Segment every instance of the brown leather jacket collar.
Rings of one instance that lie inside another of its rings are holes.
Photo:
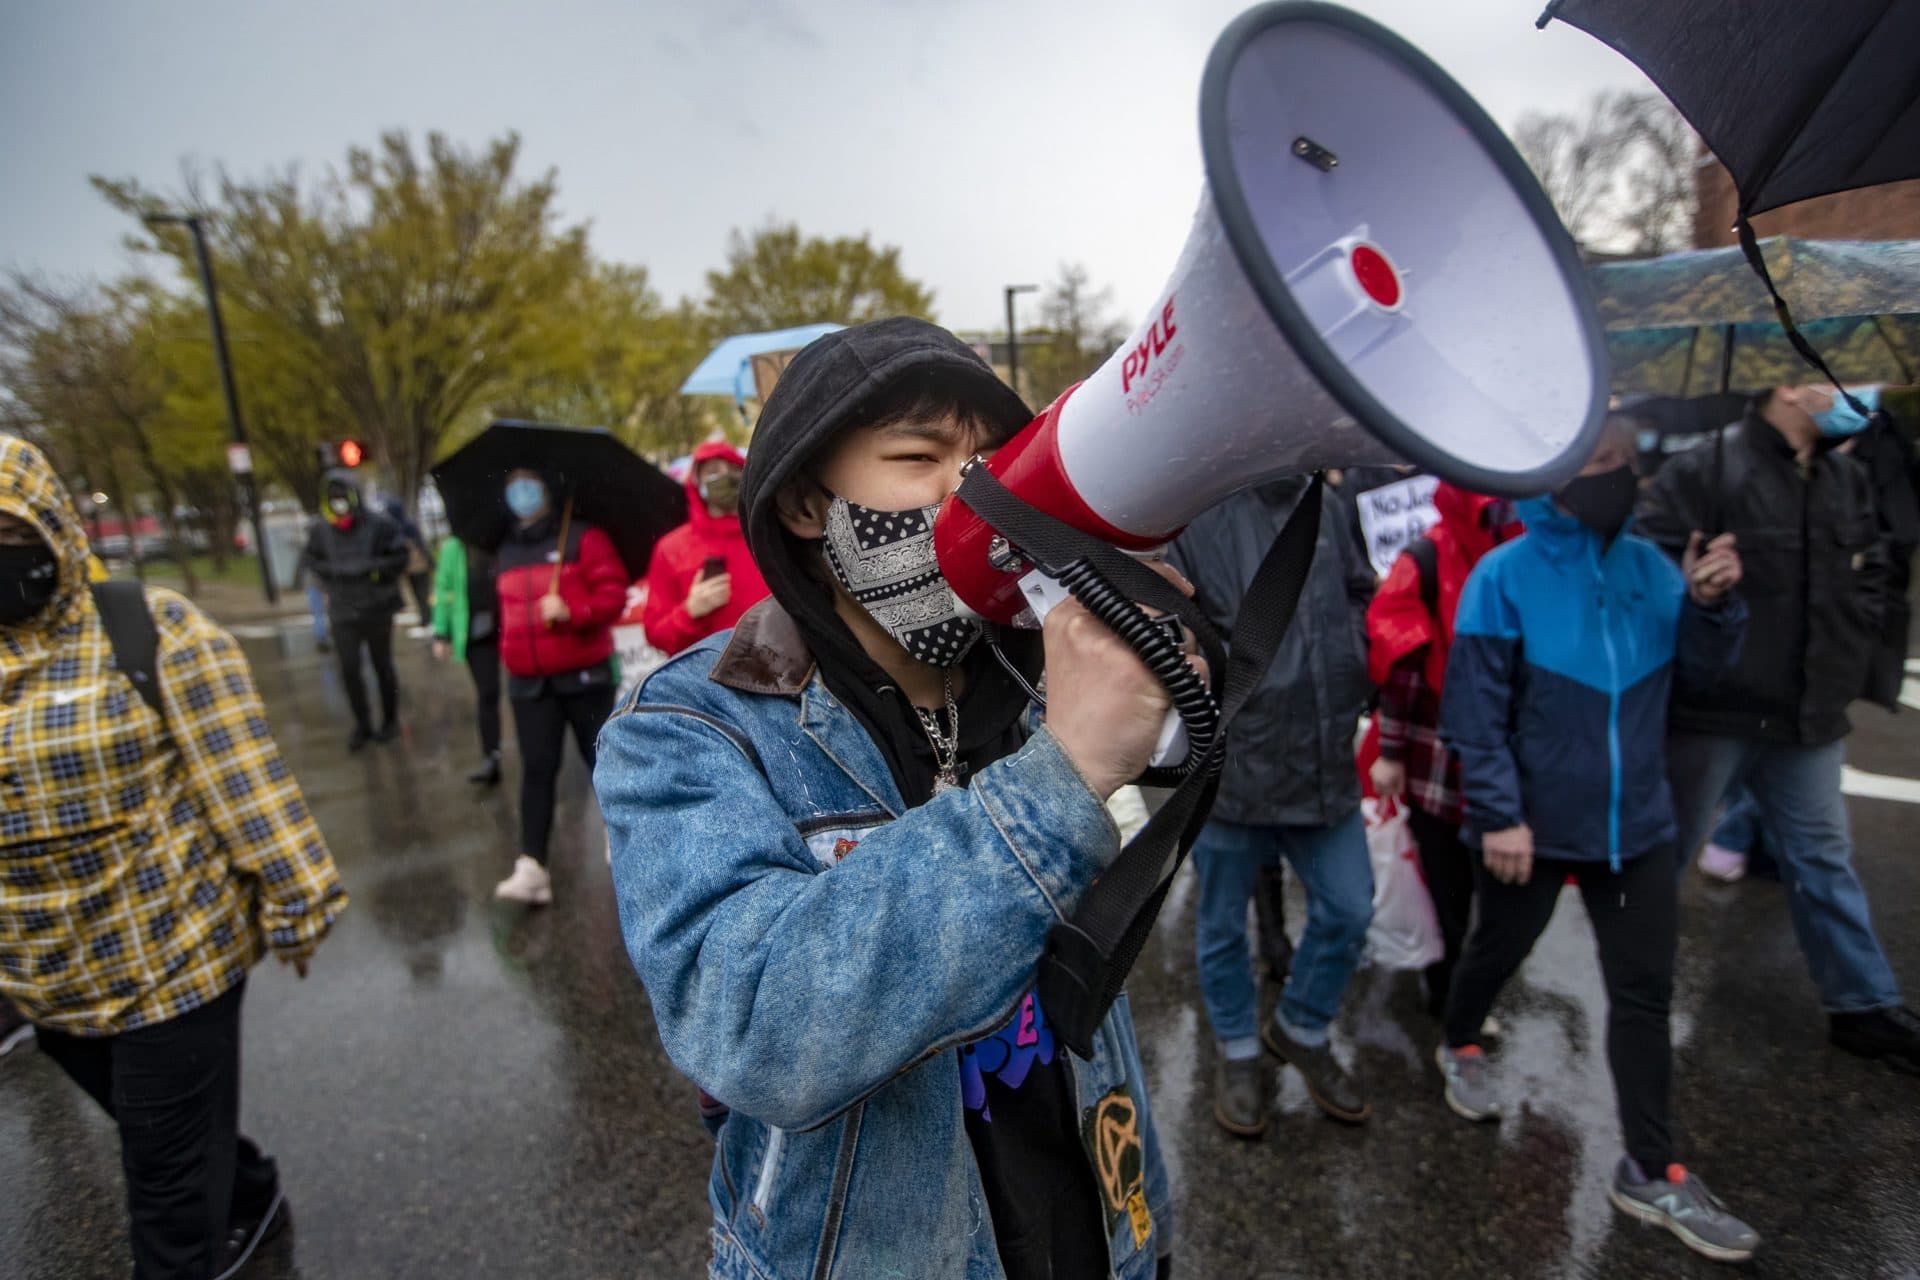
[[[770,596],[749,609],[736,624],[727,645],[709,675],[714,682],[748,693],[790,697],[798,697],[811,679],[816,665],[795,620]]]

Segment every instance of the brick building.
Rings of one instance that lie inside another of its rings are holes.
[[[1764,213],[1754,219],[1755,232],[1762,238],[1782,234],[1804,239],[1879,240],[1920,239],[1920,180],[1912,180],[1817,197]],[[1733,229],[1738,195],[1727,169],[1709,154],[1703,154],[1695,172],[1696,196],[1693,243],[1695,248],[1727,247],[1737,243]]]

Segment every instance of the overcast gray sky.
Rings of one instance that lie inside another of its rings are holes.
[[[556,167],[565,216],[589,222],[601,256],[645,264],[668,297],[700,290],[704,271],[721,263],[728,229],[781,217],[814,234],[871,234],[902,249],[906,270],[934,287],[939,318],[954,328],[996,324],[1003,283],[1049,280],[1061,261],[1082,260],[1130,321],[1151,302],[1181,245],[1200,185],[1195,103],[1206,52],[1241,0],[943,0],[712,0],[668,5],[650,0],[241,2],[237,0],[4,0],[0,7],[0,263],[64,274],[113,275],[129,262],[119,243],[128,226],[88,188],[90,172],[172,186],[188,158],[253,175],[292,162],[320,170],[385,129],[441,130],[472,144],[517,128],[529,172]],[[1639,72],[1608,48],[1562,24],[1533,29],[1542,0],[1360,0],[1354,5],[1425,49],[1508,128],[1527,109],[1573,109],[1601,87],[1645,87]]]

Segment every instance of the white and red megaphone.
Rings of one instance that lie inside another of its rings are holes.
[[[1374,461],[1408,461],[1472,490],[1518,497],[1554,488],[1582,465],[1603,423],[1608,388],[1602,330],[1575,247],[1519,155],[1475,102],[1421,52],[1378,24],[1330,4],[1281,2],[1256,7],[1234,21],[1214,46],[1203,79],[1200,126],[1207,182],[1187,245],[1161,298],[1123,348],[997,452],[987,469],[1025,503],[1117,546],[1138,552],[1160,545],[1228,493],[1277,476]],[[1005,623],[1045,606],[1053,590],[995,543],[995,531],[956,497],[940,511],[935,538],[942,571],[961,599],[981,616]]]

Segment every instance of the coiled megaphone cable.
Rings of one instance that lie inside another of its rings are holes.
[[[1221,708],[1207,684],[1191,664],[1183,646],[1174,639],[1169,630],[1105,578],[1088,560],[1075,560],[1054,576],[1087,611],[1117,634],[1143,662],[1166,690],[1187,731],[1189,750],[1184,760],[1174,765],[1151,767],[1137,781],[1150,786],[1174,786],[1210,762],[1213,770],[1220,768],[1220,757],[1210,749],[1220,730]]]

